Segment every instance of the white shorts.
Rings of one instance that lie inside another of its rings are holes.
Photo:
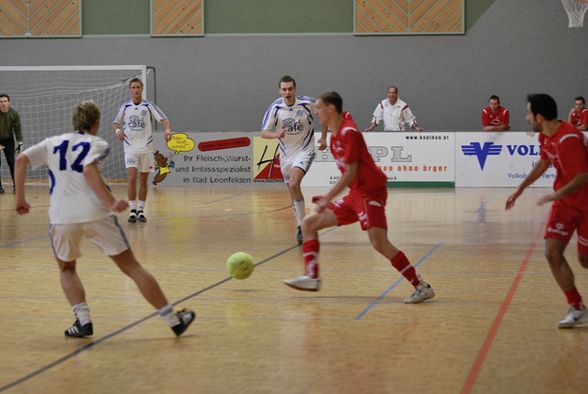
[[[294,167],[300,168],[306,175],[314,159],[315,155],[314,150],[306,150],[293,154],[290,157],[280,156],[280,165],[282,174],[285,182],[288,183],[291,176],[291,172]]]
[[[112,215],[101,220],[91,222],[68,224],[51,224],[49,228],[50,239],[54,254],[58,258],[63,261],[68,262],[75,260],[81,257],[80,244],[83,237],[87,238],[99,246],[107,256],[115,256],[131,248],[130,245],[116,217]]]
[[[132,167],[137,168],[139,172],[144,173],[153,172],[154,168],[154,152],[140,153],[125,152],[125,162],[126,168]]]

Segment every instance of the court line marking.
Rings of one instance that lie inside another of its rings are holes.
[[[397,280],[374,300],[361,312],[353,320],[360,320],[364,316],[378,303],[385,297],[395,288],[406,279],[402,276]],[[416,268],[429,257],[439,248],[444,244],[440,243],[432,247],[425,255],[421,257],[417,263],[412,266]]]
[[[503,301],[495,318],[493,323],[490,328],[483,344],[479,351],[460,392],[462,394],[467,394],[471,392],[482,367],[492,345],[506,313],[511,304],[513,298],[527,268],[531,258],[535,251],[535,249],[543,231],[544,227],[542,223],[534,237],[514,278],[510,288]]]
[[[85,351],[91,349],[108,340],[139,325],[144,322],[158,315],[158,312],[154,312],[113,332],[84,345],[68,354],[25,375],[3,386],[0,386],[0,392],[3,392],[29,380],[59,365]],[[177,305],[230,281],[232,279],[230,276],[178,300],[170,305],[177,306]],[[299,248],[299,245],[295,244],[255,264],[255,268],[295,249]],[[321,232],[321,236],[338,228],[338,226]]]
[[[360,320],[370,310],[386,296],[404,280],[404,276],[402,276],[389,287],[378,297],[373,301],[361,312],[353,320]],[[416,269],[422,262],[432,255],[437,249],[443,245],[443,242],[436,245],[415,264],[413,265]],[[476,214],[488,204],[495,196],[495,193],[485,201],[484,200],[475,212]]]

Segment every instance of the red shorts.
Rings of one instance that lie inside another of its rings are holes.
[[[387,192],[386,187],[376,191],[371,191],[369,194],[361,191],[352,191],[342,199],[333,202],[328,206],[336,215],[339,226],[354,223],[358,221],[360,222],[362,230],[366,230],[372,227],[387,229],[387,224],[386,220],[385,207],[387,196]]]
[[[567,243],[570,239],[577,229],[578,237],[577,248],[580,255],[588,255],[588,212],[575,209],[556,201],[552,205],[550,211],[544,236],[546,238],[557,239]]]

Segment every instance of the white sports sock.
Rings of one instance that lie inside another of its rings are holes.
[[[91,323],[91,319],[89,311],[89,308],[85,301],[81,303],[77,304],[72,307],[72,310],[74,314],[79,321],[82,326]]]
[[[145,201],[140,201],[139,199],[138,204],[138,209],[139,211],[143,211],[144,207]]]
[[[304,199],[296,201],[293,201],[293,206],[297,220],[298,224],[298,226],[300,226],[305,216],[305,203]]]
[[[158,311],[159,314],[168,324],[171,327],[175,326],[180,323],[179,319],[176,315],[173,310],[173,307],[169,304],[159,310]]]
[[[133,200],[134,201],[129,201],[129,206],[130,210],[134,210],[135,208],[135,201]]]

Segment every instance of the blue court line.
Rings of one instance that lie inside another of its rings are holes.
[[[22,239],[11,243],[4,244],[0,244],[0,248],[7,248],[15,246],[26,242],[33,241],[45,238],[48,238],[48,235],[46,234],[42,236],[40,236]]]
[[[476,214],[480,212],[481,210],[485,208],[485,206],[497,195],[495,194],[494,194],[485,201],[483,201],[479,208],[475,211]]]
[[[142,318],[96,340],[83,346],[56,360],[37,369],[32,372],[5,385],[0,387],[0,392],[7,390],[31,379],[36,376],[41,374],[59,365],[81,353],[95,347],[101,343],[131,329],[132,328],[158,315],[157,311],[152,313]],[[191,294],[172,303],[173,307],[179,304],[230,281],[232,277],[227,277],[205,288]],[[299,248],[299,245],[295,244],[255,264],[255,267],[262,265],[294,249]],[[320,233],[321,236],[338,228],[334,227]]]
[[[379,302],[391,292],[395,288],[406,279],[402,276],[389,287],[377,298],[373,301],[360,313],[353,320],[360,320],[368,312]],[[444,244],[440,243],[429,250],[417,263],[412,265],[416,268],[425,260],[430,256],[439,248]]]

